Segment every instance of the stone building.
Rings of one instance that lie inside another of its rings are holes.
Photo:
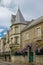
[[[34,43],[32,45],[34,46],[35,45],[39,47],[43,45],[43,38],[42,40],[43,36],[43,16],[41,16],[41,17],[34,20],[28,21],[25,20],[20,10],[19,8],[16,15],[12,15],[11,21],[10,32],[10,39],[11,45],[13,50],[17,48],[17,50],[22,49],[20,48],[25,48],[26,45],[30,43]]]
[[[4,48],[4,43],[3,45],[4,39],[3,37],[1,40],[0,38],[0,55],[3,54]]]
[[[19,8],[16,15],[12,15],[11,21],[10,32],[10,43],[9,41],[11,48],[12,46],[12,50],[17,50],[15,49],[20,50],[21,49],[22,43],[21,44],[22,40],[21,32],[23,29],[27,24],[27,23],[24,18]]]
[[[38,48],[41,46],[43,46],[43,16],[41,16],[41,17],[34,20],[28,21],[25,20],[19,8],[16,15],[12,15],[11,18],[11,25],[9,30],[5,36],[3,37],[5,38],[1,39],[1,42],[0,44],[1,46],[2,44],[1,49],[3,48],[3,50],[1,51],[5,52],[6,55],[9,54],[11,55],[12,52],[19,51],[22,49],[23,49],[27,46],[26,45],[30,44],[29,45],[33,44],[32,45],[32,50],[34,50],[36,46]],[[2,41],[3,39],[4,39],[3,43]],[[3,44],[4,44],[4,45],[3,46]]]
[[[43,45],[43,16],[35,20],[31,21],[31,23],[26,26],[22,31],[22,47],[24,47],[28,44],[33,43],[34,46],[35,42],[38,47],[39,47]]]

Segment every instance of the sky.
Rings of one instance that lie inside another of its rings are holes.
[[[11,23],[11,15],[14,14],[14,16],[17,12],[18,7],[19,7],[25,19],[26,20],[30,20],[35,19],[39,17],[43,16],[43,0],[0,0],[0,38],[5,34],[5,30],[6,32],[9,27],[10,27]]]

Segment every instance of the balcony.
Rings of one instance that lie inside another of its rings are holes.
[[[39,42],[37,41],[42,41],[43,40],[43,36],[39,36],[39,37],[34,38],[34,41]]]
[[[19,47],[21,45],[17,44],[9,44],[9,46],[10,48],[15,47]]]
[[[6,52],[0,52],[0,56],[9,55],[10,55],[10,51]]]
[[[11,44],[9,45],[12,52],[13,51],[18,51],[20,49],[20,45],[18,44]]]
[[[6,52],[3,52],[4,55],[10,55],[10,51]]]
[[[12,44],[9,44],[9,47],[12,48]]]

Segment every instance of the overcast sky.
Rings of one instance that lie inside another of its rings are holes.
[[[25,19],[26,20],[30,20],[35,19],[41,16],[43,16],[43,0],[0,0],[0,25],[5,27],[9,28],[9,27],[11,23],[10,22],[11,18],[11,14],[16,14],[18,7],[19,6],[22,13]],[[2,31],[1,29],[0,32]]]

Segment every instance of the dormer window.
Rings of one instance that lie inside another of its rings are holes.
[[[16,16],[17,15],[12,15],[11,20],[11,24],[14,24]]]

